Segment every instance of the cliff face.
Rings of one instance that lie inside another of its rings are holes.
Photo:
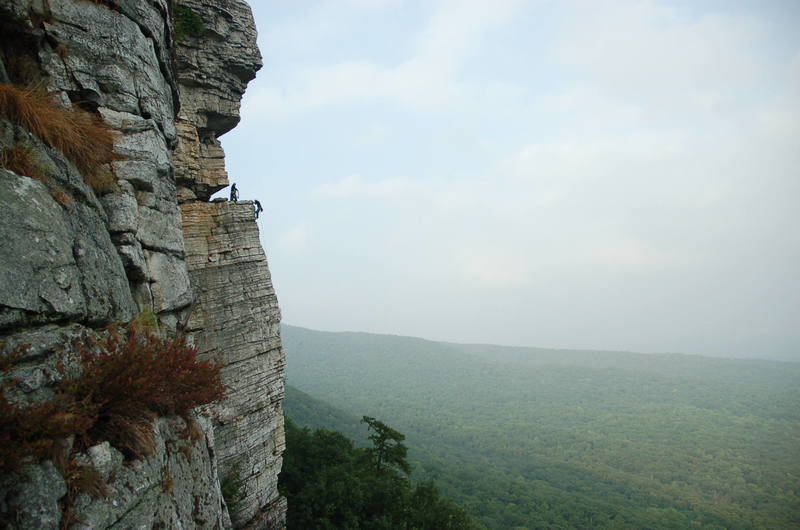
[[[237,468],[243,481],[243,497],[231,515],[235,524],[256,527],[281,527],[285,512],[285,500],[277,494],[277,481],[284,444],[282,401],[284,396],[285,362],[280,340],[280,314],[264,251],[261,247],[252,202],[207,201],[210,195],[228,184],[218,137],[237,125],[240,96],[260,65],[260,57],[255,42],[256,33],[248,5],[236,0],[223,0],[213,3],[197,0],[186,0],[185,5],[202,16],[206,29],[204,38],[183,40],[177,48],[179,92],[182,105],[178,121],[179,137],[174,159],[176,168],[194,168],[189,171],[180,170],[177,177],[186,249],[186,259],[195,300],[186,328],[195,337],[201,353],[223,352],[225,365],[224,377],[229,397],[217,410],[214,416],[220,466],[224,473]]]
[[[86,527],[229,527],[232,519],[236,527],[282,528],[286,504],[276,493],[283,446],[282,410],[284,361],[279,338],[279,312],[251,203],[207,202],[212,194],[228,185],[222,149],[217,138],[237,124],[240,96],[261,65],[250,8],[241,0],[182,0],[174,5],[167,0],[0,0],[0,84],[41,88],[52,94],[62,108],[83,108],[116,131],[113,159],[104,167],[106,186],[97,186],[78,163],[25,126],[0,112],[0,147],[6,169],[0,169],[0,338],[7,348],[26,343],[31,347],[1,375],[9,401],[24,406],[48,398],[62,376],[57,352],[75,339],[107,324],[127,322],[144,311],[154,312],[162,329],[189,332],[202,356],[221,357],[228,400],[194,415],[203,435],[185,440],[186,420],[174,418],[157,419],[155,455],[132,463],[122,463],[122,454],[106,442],[77,457],[95,467],[108,485],[108,499],[79,494],[70,504],[70,521],[64,520],[68,483],[53,461],[27,466],[18,475],[0,478],[0,521],[12,528]],[[220,481],[238,474],[245,494],[230,514],[220,493]],[[8,164],[11,152],[28,152],[29,166]]]
[[[187,327],[196,337],[202,352],[223,351],[225,361],[224,376],[229,398],[216,410],[214,431],[219,449],[217,454],[223,473],[237,466],[242,476],[244,497],[231,517],[235,523],[270,528],[279,526],[285,513],[285,500],[277,495],[277,479],[284,447],[283,418],[284,377],[285,365],[279,334],[279,311],[264,253],[261,248],[250,202],[194,202],[182,205],[190,279],[196,294],[195,305]]]

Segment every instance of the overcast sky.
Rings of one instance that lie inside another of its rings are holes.
[[[462,342],[800,359],[800,3],[796,1],[658,1],[352,0],[348,1],[252,0],[265,65],[244,98],[241,125],[223,138],[229,173],[244,198],[259,198],[265,209],[259,224],[285,323],[320,329],[380,332]]]

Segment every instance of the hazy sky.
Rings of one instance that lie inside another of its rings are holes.
[[[243,198],[259,198],[265,209],[259,223],[285,322],[319,329],[383,332],[465,342],[800,359],[800,1],[654,1],[354,0],[348,1],[252,0],[265,65],[245,95],[242,124],[223,138],[231,180],[237,182]]]

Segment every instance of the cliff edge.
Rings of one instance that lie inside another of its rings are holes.
[[[251,203],[209,199],[228,184],[219,137],[238,123],[240,98],[261,64],[250,6],[241,0],[0,0],[0,345],[5,353],[0,362],[3,414],[31,409],[53,397],[74,368],[64,354],[71,344],[133,320],[151,320],[165,336],[187,335],[203,359],[220,360],[227,399],[181,416],[163,416],[153,421],[154,449],[146,458],[135,459],[108,441],[84,448],[70,435],[59,441],[70,458],[28,459],[0,479],[0,525],[10,528],[284,528],[285,503],[276,490],[284,445],[282,412],[284,361],[279,332],[280,315]],[[91,469],[104,486],[100,492],[76,486],[74,469]],[[226,500],[221,484],[239,492]],[[9,431],[0,433],[18,441],[24,434]]]

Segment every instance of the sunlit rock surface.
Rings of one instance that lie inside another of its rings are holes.
[[[279,335],[280,314],[265,255],[260,245],[252,204],[248,201],[236,203],[224,202],[196,202],[183,204],[184,231],[187,250],[187,261],[196,300],[186,326],[196,339],[202,353],[210,356],[222,351],[225,385],[229,389],[228,398],[217,410],[215,433],[218,441],[220,466],[224,472],[236,466],[241,469],[245,496],[237,513],[230,514],[234,521],[243,524],[249,522],[260,528],[267,521],[280,521],[285,508],[277,493],[277,475],[280,470],[284,441],[282,409],[285,363]]]

